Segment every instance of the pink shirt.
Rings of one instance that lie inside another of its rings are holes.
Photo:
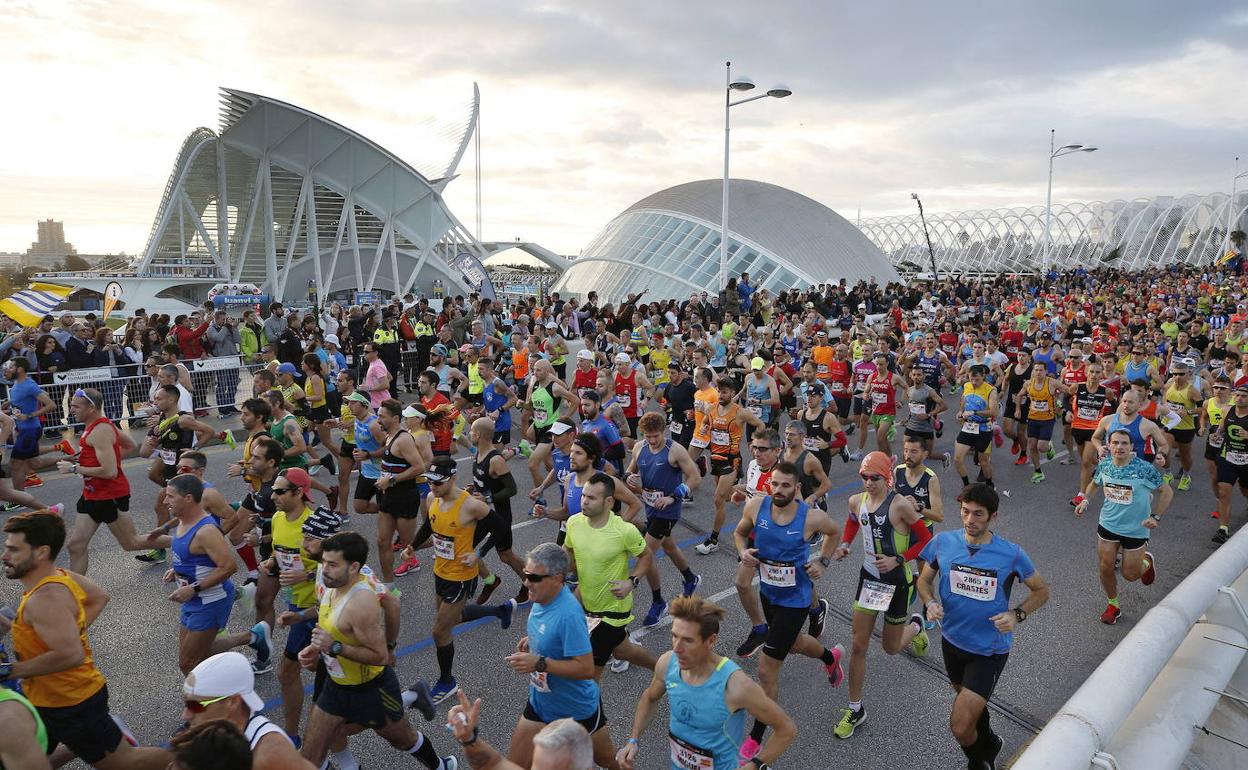
[[[374,389],[380,385],[384,377],[389,375],[388,369],[379,358],[371,362],[367,371],[364,383],[364,389],[369,392],[372,409],[378,409],[382,403],[390,397],[389,389]]]

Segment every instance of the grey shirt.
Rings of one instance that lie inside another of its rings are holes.
[[[211,323],[204,336],[210,342],[212,356],[231,356],[238,355],[240,350],[240,336],[237,327],[233,325],[218,326]]]
[[[275,344],[287,326],[287,321],[285,316],[278,317],[272,314],[263,321],[263,328],[266,339],[272,344]]]
[[[937,399],[936,391],[925,384],[915,387],[908,388],[905,393],[908,410],[908,415],[904,425],[904,429],[922,433],[935,433],[931,414]]]

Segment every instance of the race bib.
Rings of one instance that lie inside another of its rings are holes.
[[[647,506],[657,508],[661,499],[665,494],[662,490],[644,489],[642,493],[642,497],[643,501]]]
[[[631,406],[631,394],[617,394],[617,400],[621,407],[627,408]]]
[[[884,393],[874,392],[871,395],[872,403],[878,406],[886,403],[888,399],[888,394]]]
[[[1163,426],[1168,429],[1173,429],[1183,420],[1182,416],[1177,413],[1172,411],[1167,413],[1162,420]]]
[[[714,770],[714,756],[708,751],[695,746],[673,735],[669,735],[670,759],[673,766],[682,770]]]
[[[1031,401],[1033,410],[1037,413],[1041,413],[1046,414],[1050,412],[1050,401],[1046,399],[1034,399]]]
[[[588,631],[591,635],[601,622],[603,618],[590,615],[586,615],[587,627]]]
[[[537,692],[546,693],[550,692],[548,681],[547,672],[539,672],[535,671],[530,673],[530,684]]]
[[[321,657],[326,669],[330,676],[341,679],[347,677],[341,663],[337,657],[322,653]]]
[[[1100,415],[1100,410],[1094,408],[1089,406],[1080,406],[1077,410],[1077,416],[1082,420],[1091,420],[1098,419]]]
[[[831,385],[833,392],[838,393],[844,393],[847,389],[846,383],[839,381],[834,381]]]
[[[455,545],[453,539],[435,533],[432,535],[433,545],[433,549],[436,557],[446,560],[455,560]]]
[[[980,427],[978,423],[972,422],[968,422],[962,424],[961,432],[969,434],[978,434],[980,431]]]
[[[1248,465],[1248,452],[1238,451],[1228,451],[1225,455],[1225,459],[1230,463],[1236,465]]]
[[[746,408],[749,412],[757,418],[761,419],[762,407],[758,406],[750,406]]]
[[[817,367],[817,374],[825,374],[829,373],[829,366],[825,364],[819,364]]]
[[[1107,483],[1104,487],[1104,493],[1107,502],[1123,505],[1131,505],[1133,498],[1133,488],[1129,485]]]
[[[548,415],[547,410],[535,410],[534,417],[535,422],[542,423],[546,422]]]
[[[980,601],[989,602],[996,600],[998,580],[995,570],[985,570],[962,565],[954,565],[949,572],[950,589],[953,594]]]
[[[157,449],[156,453],[165,465],[174,466],[177,462],[177,454],[176,450],[164,449]]]
[[[301,566],[301,561],[298,553],[293,553],[283,550],[274,549],[274,554],[280,570],[287,571],[292,571]]]
[[[891,603],[896,589],[895,585],[868,579],[864,579],[857,601],[858,605],[865,609],[875,611],[885,611]]]
[[[672,422],[669,426],[669,432],[674,435],[678,435],[683,432],[684,428],[684,424],[679,422]]]
[[[803,448],[810,451],[818,451],[817,445],[819,440],[813,437],[805,437],[803,440]]]
[[[1216,433],[1209,436],[1208,441],[1208,445],[1215,448],[1219,448],[1223,445],[1224,434]]]
[[[712,443],[723,446],[728,445],[730,441],[729,431],[723,430],[712,430],[711,435]]]
[[[923,402],[910,402],[909,407],[910,414],[915,417],[923,418],[927,416],[927,405]]]
[[[782,562],[760,559],[759,569],[760,581],[765,584],[777,587],[794,587],[796,583],[796,565],[788,562]]]

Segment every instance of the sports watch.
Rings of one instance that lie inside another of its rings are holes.
[[[329,646],[328,655],[336,658],[342,653],[344,646],[342,642],[336,640]]]
[[[1027,612],[1020,607],[1015,607],[1013,611],[1016,618],[1016,622],[1020,623],[1026,620],[1028,616]]]

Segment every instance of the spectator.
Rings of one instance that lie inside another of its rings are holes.
[[[50,330],[51,335],[56,338],[58,344],[61,348],[65,347],[68,341],[73,335],[73,327],[75,323],[74,316],[70,313],[65,313],[60,316],[59,323],[59,327]]]
[[[175,322],[175,326],[172,332],[178,346],[182,359],[189,360],[202,358],[205,354],[202,339],[209,327],[208,321],[201,321],[198,311],[188,316],[179,315]]]
[[[255,311],[248,308],[243,314],[242,324],[238,326],[240,352],[244,363],[252,363],[258,360],[260,351],[268,342],[263,327],[257,319]]]
[[[70,370],[90,368],[94,365],[94,353],[95,345],[91,330],[84,323],[75,323],[71,329],[71,335],[67,340],[64,346],[65,354],[65,368]]]
[[[270,306],[270,313],[263,323],[264,338],[271,342],[276,342],[281,336],[287,325],[284,315],[285,311],[281,303],[274,302]]]
[[[270,341],[275,341],[277,357],[281,362],[293,364],[300,361],[303,353],[303,342],[296,327],[292,323],[287,323],[276,337],[269,337]],[[266,320],[265,329],[267,335],[268,329],[268,323]]]
[[[213,321],[205,337],[209,342],[214,357],[230,357],[239,355],[241,336],[236,321],[224,311],[219,310],[214,313]],[[237,410],[233,406],[237,395],[239,371],[236,367],[214,371],[216,382],[216,402],[219,416],[226,416],[235,414]]]
[[[103,414],[113,420],[121,419],[122,407],[125,382],[122,378],[126,376],[130,360],[123,350],[121,345],[115,341],[112,330],[106,327],[99,327],[95,332],[92,367],[108,367],[111,377],[106,381],[90,383],[89,386],[100,390],[104,397]]]

